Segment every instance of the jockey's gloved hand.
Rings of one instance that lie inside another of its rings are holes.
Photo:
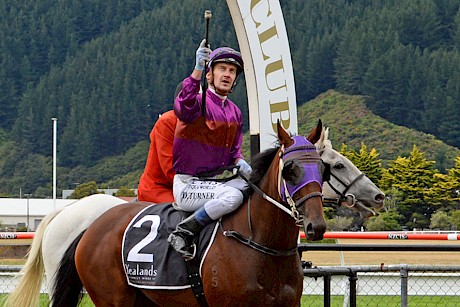
[[[210,45],[206,46],[206,41],[204,38],[196,52],[196,62],[195,69],[198,70],[203,71],[205,67],[206,62],[209,62],[210,58],[210,55],[212,51],[209,47],[209,46]]]
[[[243,159],[239,159],[236,165],[237,166],[239,166],[239,171],[245,175],[245,176],[249,176],[252,171],[252,167]]]

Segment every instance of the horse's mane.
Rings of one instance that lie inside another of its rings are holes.
[[[275,157],[279,147],[270,148],[262,152],[255,155],[252,162],[252,170],[250,178],[250,181],[257,186],[258,186],[260,182],[266,173]]]

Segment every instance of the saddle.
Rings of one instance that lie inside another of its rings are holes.
[[[123,237],[122,248],[122,259],[128,284],[134,287],[148,289],[168,289],[173,290],[191,288],[190,284],[187,265],[183,258],[175,251],[170,246],[167,241],[169,234],[174,231],[178,223],[191,214],[190,212],[179,211],[174,208],[172,204],[154,204],[147,207],[137,214],[129,224],[126,229]],[[196,258],[200,263],[200,267],[214,239],[217,229],[217,221],[206,226],[196,238]]]

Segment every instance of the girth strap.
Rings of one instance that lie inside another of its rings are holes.
[[[186,261],[185,261],[187,269],[187,280],[190,285],[193,292],[200,306],[204,307],[208,307],[208,306],[204,293],[203,287],[202,280],[199,274],[199,265],[197,259],[199,257],[195,257],[190,260]]]

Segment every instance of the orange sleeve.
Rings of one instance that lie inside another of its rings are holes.
[[[153,132],[155,134],[156,144],[156,151],[158,155],[158,159],[160,167],[163,172],[165,176],[172,184],[174,177],[175,173],[172,167],[173,161],[173,147],[174,137],[177,119],[173,112],[166,112],[157,123]]]
[[[169,202],[173,202],[174,200],[172,191],[173,181],[175,173],[172,168],[172,156],[175,128],[177,120],[173,111],[170,111],[163,114],[155,124],[150,134],[150,146],[145,168],[138,185],[138,199],[142,201],[147,201],[156,203]]]

